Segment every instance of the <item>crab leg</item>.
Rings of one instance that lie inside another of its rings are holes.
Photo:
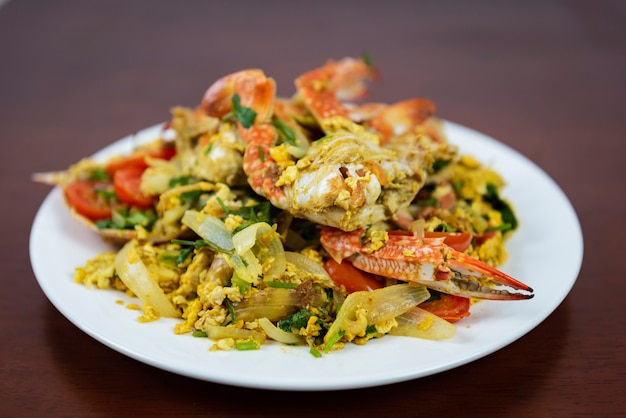
[[[495,300],[519,300],[533,298],[532,288],[502,272],[474,258],[445,245],[442,238],[421,238],[410,236],[390,234],[383,239],[364,242],[363,229],[349,233],[326,227],[321,234],[321,242],[323,246],[334,259],[339,262],[348,257],[355,267],[368,272],[390,278],[422,284],[432,289],[459,296]]]

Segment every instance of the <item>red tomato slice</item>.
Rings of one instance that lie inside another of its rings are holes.
[[[153,206],[156,199],[150,196],[146,196],[140,191],[141,177],[144,170],[136,167],[129,167],[127,168],[118,169],[113,176],[113,181],[116,193],[119,199],[123,202],[127,204],[141,208],[148,208]]]
[[[469,316],[470,300],[469,298],[441,293],[440,295],[440,299],[422,303],[418,307],[434,314],[450,322],[454,322],[464,317]]]
[[[357,291],[370,291],[384,287],[384,283],[374,275],[355,268],[349,261],[343,260],[340,264],[333,259],[329,259],[324,263],[324,267],[333,281],[337,286],[344,287],[347,293],[351,293]]]
[[[497,235],[497,231],[493,230],[495,231],[490,231],[486,232],[481,235],[476,237],[476,243],[477,245],[481,245],[486,241],[491,238]]]
[[[426,238],[437,238],[444,237],[444,243],[449,246],[458,251],[462,252],[466,250],[470,245],[472,241],[473,236],[469,233],[453,232],[425,232],[424,234]]]
[[[148,167],[146,160],[146,156],[167,160],[171,159],[176,153],[176,148],[173,146],[165,146],[156,150],[146,151],[138,151],[128,155],[114,158],[107,163],[106,170],[110,176],[114,176],[115,172],[121,169],[132,168],[144,170]]]
[[[76,210],[80,214],[93,221],[111,218],[112,212],[110,203],[97,194],[96,190],[99,186],[103,188],[110,187],[110,184],[84,180],[80,180],[70,183],[64,190],[64,194],[70,206]]]

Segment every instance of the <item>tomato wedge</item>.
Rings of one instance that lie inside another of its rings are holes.
[[[384,283],[374,275],[355,268],[349,261],[343,260],[340,264],[333,259],[329,259],[324,263],[324,267],[335,284],[340,287],[344,287],[347,293],[352,293],[358,291],[369,291],[384,287]]]
[[[440,293],[440,299],[425,302],[417,306],[450,322],[454,322],[470,315],[469,311],[470,305],[470,300],[471,299],[459,296]]]
[[[444,238],[444,243],[458,251],[462,252],[466,250],[470,245],[472,241],[473,236],[469,233],[455,232],[425,232],[424,234],[426,238]]]
[[[140,189],[141,181],[141,177],[143,173],[143,169],[130,166],[132,167],[118,169],[114,174],[113,179],[116,194],[121,201],[130,205],[141,208],[148,208],[153,206],[156,200],[154,197],[144,195]]]
[[[78,180],[69,184],[64,190],[64,194],[68,204],[80,214],[93,221],[111,218],[112,210],[110,203],[104,198],[98,195],[96,191],[99,188],[111,188],[111,184],[93,181],[83,180]]]
[[[486,241],[491,238],[497,235],[497,231],[493,230],[484,233],[476,238],[476,243],[477,245],[481,245]]]
[[[176,153],[176,148],[173,146],[165,146],[158,149],[147,151],[138,151],[128,155],[114,158],[107,163],[106,168],[107,173],[112,176],[120,169],[133,168],[144,170],[148,167],[146,160],[146,157],[168,160],[172,158]]]

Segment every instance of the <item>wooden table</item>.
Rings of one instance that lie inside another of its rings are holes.
[[[626,4],[617,1],[475,2],[453,1],[419,4],[413,1],[323,1],[290,3],[279,1],[60,1],[12,0],[0,7],[0,111],[2,219],[1,272],[3,291],[0,320],[0,416],[192,416],[426,416],[479,415],[508,416],[625,416],[626,326],[623,235],[626,231],[626,163]],[[518,341],[480,360],[446,372],[411,381],[374,388],[323,393],[262,391],[208,383],[162,371],[131,359],[95,341],[63,317],[41,292],[30,266],[28,245],[31,223],[49,188],[32,182],[31,173],[62,168],[139,129],[167,119],[172,105],[195,106],[207,86],[221,75],[248,67],[260,67],[277,79],[281,95],[291,94],[293,77],[330,59],[359,54],[367,50],[383,72],[384,82],[373,89],[373,98],[386,102],[420,95],[436,101],[439,115],[493,136],[533,160],[561,186],[578,213],[585,239],[585,255],[579,278],[569,296],[546,320]]]

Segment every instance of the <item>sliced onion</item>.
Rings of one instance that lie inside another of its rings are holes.
[[[232,253],[234,249],[231,233],[221,220],[211,215],[192,210],[188,210],[183,214],[182,223],[186,225],[213,246],[215,250],[225,253]]]
[[[122,281],[142,302],[151,306],[162,316],[167,317],[180,317],[180,313],[169,300],[155,279],[151,275],[149,270],[143,262],[137,249],[137,240],[131,240],[123,246],[121,250],[117,253],[114,264],[116,272]]]
[[[295,289],[271,288],[268,287],[252,294],[241,301],[233,304],[236,317],[239,320],[249,321],[265,317],[272,321],[276,321],[297,312],[301,305],[301,294]]]
[[[269,224],[262,222],[257,222],[238,232],[231,238],[236,252],[250,265],[248,266],[253,276],[259,272],[266,281],[270,281],[281,276],[285,271],[286,267],[285,252],[279,235]],[[260,267],[261,271],[257,271]]]
[[[294,265],[298,268],[308,272],[314,275],[321,277],[326,284],[330,287],[335,287],[334,283],[323,266],[316,262],[310,258],[302,254],[294,252],[289,251],[285,251],[285,255],[286,261]]]
[[[398,323],[398,327],[391,330],[388,334],[395,335],[436,340],[451,338],[456,333],[456,326],[441,318],[429,312],[418,307],[415,307],[395,318]]]
[[[340,309],[336,319],[329,330],[325,339],[327,341],[342,330],[353,336],[364,335],[367,325],[373,325],[391,320],[426,300],[431,296],[425,286],[417,286],[410,284],[401,284],[389,286],[371,291],[357,291],[348,295]],[[365,316],[356,314],[365,312]]]
[[[266,341],[266,335],[258,331],[241,328],[209,325],[202,330],[207,333],[207,337],[213,340],[218,340],[226,338],[241,339],[243,340],[248,339],[252,339],[262,344]]]
[[[276,341],[286,344],[296,345],[304,343],[304,339],[300,336],[290,332],[286,332],[274,325],[267,317],[258,319],[258,322],[261,327],[268,337]]]

